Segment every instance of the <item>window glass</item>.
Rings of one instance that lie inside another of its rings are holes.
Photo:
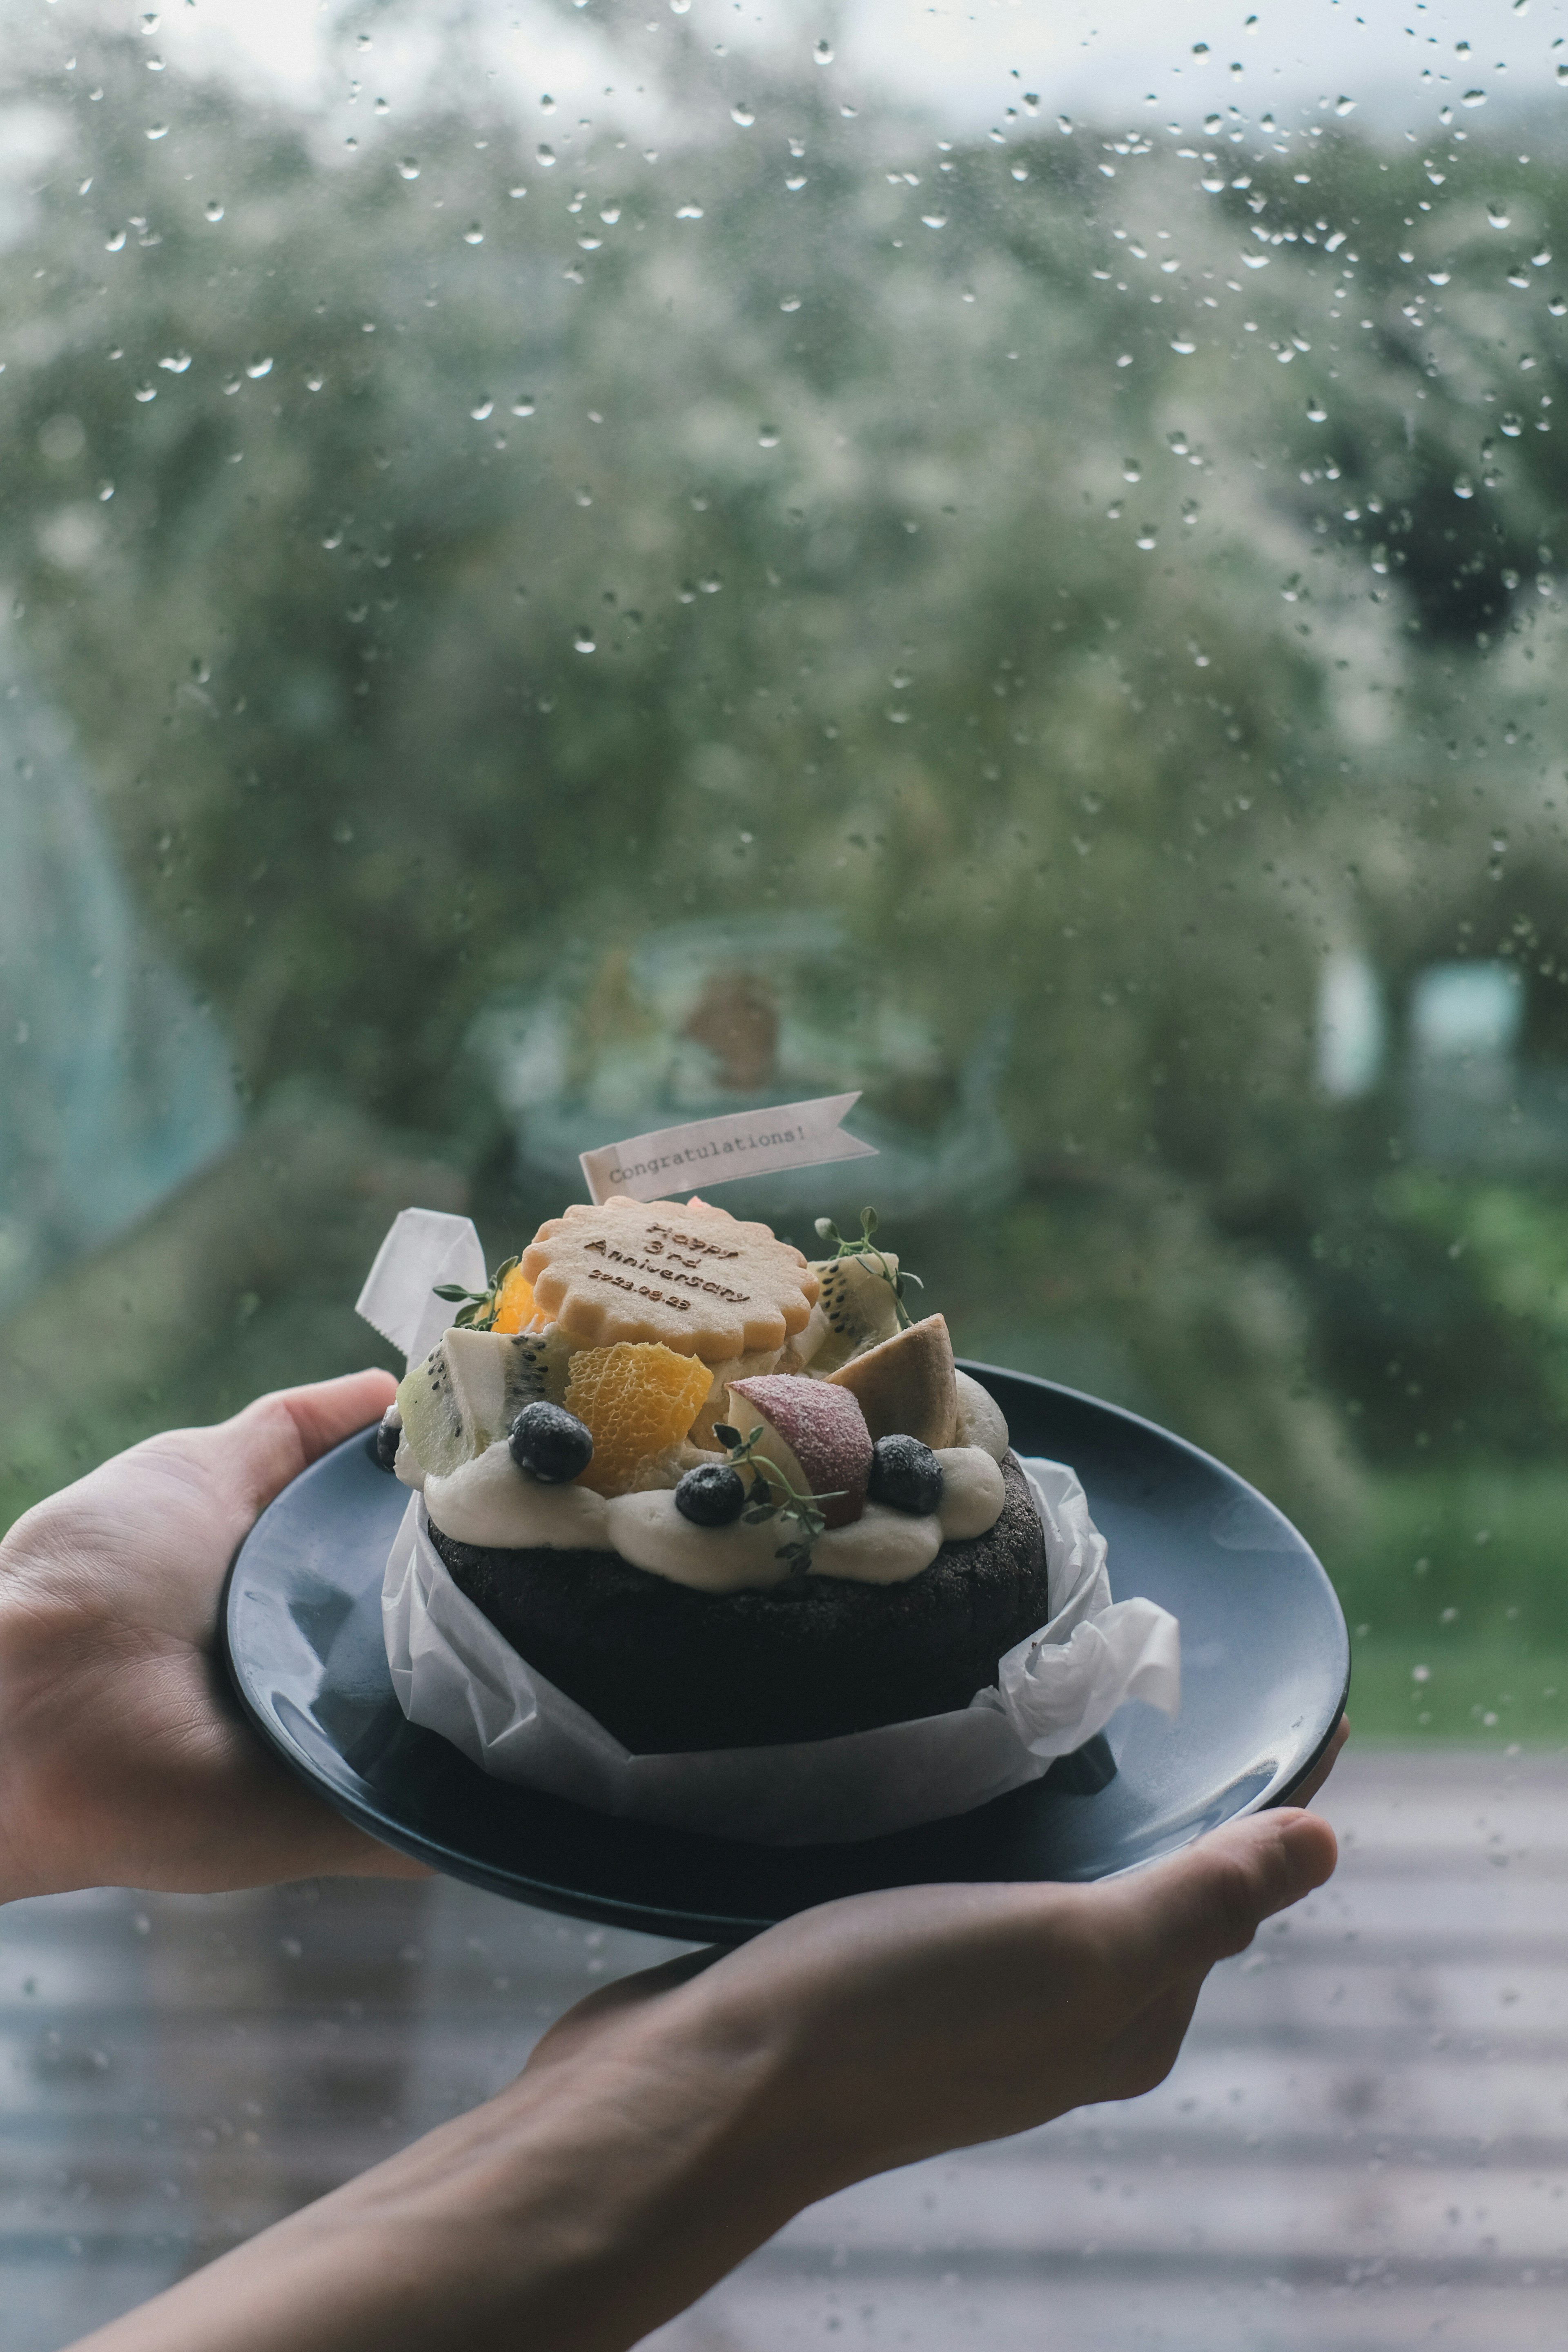
[[[1152,1415],[1241,1469],[1301,1524],[1334,1576],[1354,1633],[1357,1734],[1403,1747],[1363,1801],[1439,1785],[1458,1806],[1556,1743],[1567,1685],[1568,770],[1563,751],[1568,168],[1557,10],[1279,11],[1178,24],[1121,0],[1089,11],[741,8],[719,0],[132,7],[63,0],[16,14],[0,73],[0,1503],[7,1517],[139,1434],[384,1354],[352,1304],[389,1217],[408,1202],[472,1213],[496,1262],[580,1190],[579,1150],[723,1108],[854,1090],[879,1161],[723,1195],[796,1236],[870,1200],[966,1355],[1062,1380]],[[958,2265],[982,2331],[1015,2325],[1019,2253]],[[1238,1990],[1235,2032],[1286,2046],[1299,2011]],[[1392,2230],[1321,2254],[1341,2269],[1410,2252]],[[68,2138],[79,2095],[45,2070],[39,2111]],[[108,1913],[83,1906],[47,1928],[91,1947]],[[1372,1906],[1392,1947],[1411,1922],[1391,1894]],[[1431,2216],[1410,2225],[1429,2264],[1449,2242]]]

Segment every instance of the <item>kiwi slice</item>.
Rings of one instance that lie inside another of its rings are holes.
[[[540,1334],[508,1334],[453,1327],[422,1362],[409,1370],[397,1391],[405,1441],[426,1475],[446,1475],[507,1434],[516,1415],[526,1404],[542,1400],[559,1404],[563,1401],[572,1343],[553,1327]]]
[[[899,1261],[895,1253],[879,1251],[874,1255],[851,1255],[816,1263],[811,1269],[820,1278],[820,1295],[799,1349],[814,1376],[824,1377],[839,1369],[853,1357],[897,1335],[900,1326],[892,1276],[897,1275]],[[807,1355],[805,1343],[819,1328],[822,1336]]]

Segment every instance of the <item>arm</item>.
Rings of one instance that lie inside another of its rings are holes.
[[[1282,1811],[1231,1825],[1162,1865],[1098,1886],[1011,1885],[906,1889],[833,1904],[786,1923],[709,1965],[689,1958],[592,1998],[555,2028],[510,2089],[88,2339],[78,2352],[621,2352],[697,2297],[807,2203],[868,2175],[951,2147],[1023,2130],[1083,2103],[1134,2096],[1162,2080],[1173,2061],[1205,1975],[1217,1959],[1245,1948],[1260,1921],[1320,1885],[1334,1866],[1332,1832],[1312,1814]]]
[[[419,1867],[348,1825],[269,1756],[241,1717],[216,1655],[217,1611],[227,1565],[258,1514],[284,1486],[326,1450],[380,1415],[394,1391],[389,1374],[373,1370],[263,1398],[221,1425],[165,1433],[132,1449],[23,1516],[0,1544],[0,1901],[105,1883],[183,1892],[230,1888],[327,1873],[417,1874]]]

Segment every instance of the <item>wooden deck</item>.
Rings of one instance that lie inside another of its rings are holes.
[[[1344,1846],[1337,1880],[1210,1982],[1184,2058],[1168,2084],[1135,2105],[1087,2111],[1015,2141],[887,2177],[812,2209],[647,2351],[779,2352],[796,2345],[1029,2352],[1360,2352],[1432,2343],[1449,2352],[1530,2352],[1568,2346],[1568,1760],[1475,1754],[1352,1754],[1325,1802]],[[444,1884],[426,1888],[338,1885],[210,1900],[98,1894],[19,1905],[0,1915],[0,2347],[47,2352],[476,2098],[514,2071],[540,2026],[595,1983],[668,1951],[649,1940],[573,1926]]]

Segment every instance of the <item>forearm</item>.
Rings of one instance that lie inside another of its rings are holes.
[[[620,2352],[688,2305],[820,2191],[782,2124],[774,2063],[765,2049],[718,2045],[701,2036],[653,2032],[616,2038],[617,2049],[532,2075],[85,2341],[96,2352],[447,2352],[457,2343],[467,2352]]]

